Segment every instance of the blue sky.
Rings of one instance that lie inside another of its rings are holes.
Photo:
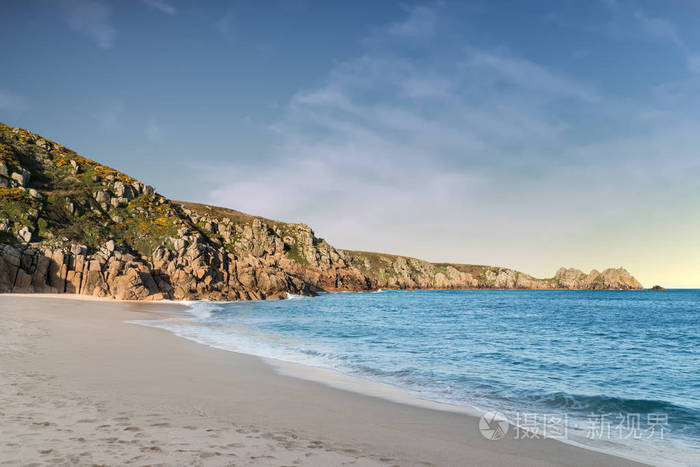
[[[625,265],[647,285],[699,286],[700,235],[700,1],[485,1],[477,2],[275,1],[187,2],[180,0],[3,1],[0,23],[4,66],[0,73],[0,121],[33,130],[156,186],[166,196],[221,205],[276,219],[305,222],[338,247],[392,252],[433,260],[504,265],[548,277],[562,264],[586,269]]]

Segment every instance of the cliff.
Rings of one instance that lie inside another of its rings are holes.
[[[223,208],[170,200],[160,195],[151,187],[127,175],[79,155],[65,147],[24,130],[0,124],[0,292],[36,292],[75,293],[132,300],[191,299],[231,300],[283,298],[289,293],[310,295],[320,291],[362,291],[380,288],[493,288],[640,289],[642,285],[622,268],[586,273],[573,269],[560,269],[552,279],[538,279],[510,269],[487,266],[435,263],[400,256],[337,249],[315,235],[309,226],[274,221]]]

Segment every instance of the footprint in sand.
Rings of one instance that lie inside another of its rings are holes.
[[[46,421],[44,422],[34,422],[33,425],[47,427],[49,426],[56,425],[50,422]]]
[[[156,446],[152,446],[148,447],[143,447],[141,448],[141,452],[163,452],[163,451],[160,447]]]

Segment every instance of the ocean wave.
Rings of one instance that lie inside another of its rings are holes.
[[[222,310],[227,302],[196,301],[182,301],[181,304],[187,306],[186,313],[194,318],[203,319],[209,318],[218,311]]]
[[[700,424],[700,415],[697,410],[687,407],[677,405],[668,401],[644,399],[633,399],[604,395],[587,395],[571,394],[563,392],[552,393],[526,396],[528,400],[535,404],[558,410],[563,410],[585,414],[664,414],[668,416],[669,423],[680,427],[697,428]]]
[[[287,291],[287,299],[290,300],[306,299],[311,297],[304,296],[304,295],[288,293]]]

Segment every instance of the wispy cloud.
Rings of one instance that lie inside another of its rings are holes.
[[[117,32],[111,22],[111,9],[109,5],[95,0],[71,0],[66,3],[68,25],[75,31],[85,35],[96,42],[99,47],[107,49],[112,47],[116,38]]]
[[[660,16],[654,16],[639,8],[639,2],[624,2],[616,0],[600,0],[600,4],[604,6],[608,16],[607,21],[588,21],[561,15],[556,12],[551,12],[545,16],[548,21],[558,26],[573,30],[582,31],[598,36],[603,35],[615,40],[623,39],[638,42],[651,42],[666,43],[674,47],[683,54],[687,70],[694,73],[700,73],[700,67],[698,63],[699,54],[692,43],[684,39],[684,34],[671,19]],[[588,50],[583,53],[588,54]],[[574,52],[578,54],[582,52]]]
[[[431,212],[431,220],[453,216],[456,208],[460,215],[474,215],[482,207],[463,203],[468,199],[478,200],[485,192],[493,190],[495,199],[509,195],[507,188],[515,174],[509,172],[551,155],[552,147],[560,147],[571,123],[552,111],[569,105],[572,101],[592,106],[599,98],[595,90],[526,59],[494,50],[465,46],[444,61],[429,64],[390,52],[384,46],[380,54],[369,48],[361,57],[337,63],[323,86],[296,94],[289,104],[286,115],[274,129],[283,142],[269,169],[261,174],[257,166],[235,167],[235,183],[227,184],[212,192],[212,200],[274,217],[311,219],[337,238],[344,238],[341,224],[329,225],[329,211],[343,210],[369,228],[390,222],[397,226],[413,223],[410,211],[396,209],[389,213],[390,206],[412,206],[411,211]],[[436,11],[419,7],[409,13],[406,24],[414,24],[416,17],[435,19]],[[395,37],[398,28],[395,24],[375,33],[375,39]]]
[[[644,12],[637,11],[634,16],[644,31],[653,37],[670,42],[680,47],[685,48],[685,44],[674,24],[667,20],[662,18],[656,18],[647,16]]]
[[[499,54],[492,52],[475,49],[467,56],[466,61],[467,66],[473,69],[475,73],[484,73],[483,78],[476,78],[483,83],[490,80],[497,80],[511,84],[519,89],[559,98],[573,98],[592,102],[598,100],[598,96],[593,89],[565,76],[561,75],[526,59]]]
[[[426,37],[431,35],[435,32],[436,24],[438,17],[435,7],[425,6],[416,6],[410,10],[407,18],[400,22],[390,25],[386,30],[387,33],[394,36],[407,37]]]
[[[685,55],[688,69],[694,73],[700,73],[700,55],[690,48],[679,32],[675,24],[670,21],[670,20],[658,17],[651,17],[642,12],[638,11],[634,16],[644,32],[654,39],[668,42],[676,46]]]
[[[694,158],[700,143],[696,120],[677,113],[671,119],[651,102],[633,106],[559,71],[515,53],[467,42],[456,45],[438,60],[417,59],[407,48],[414,42],[411,35],[398,44],[393,24],[376,32],[361,55],[335,64],[322,85],[295,94],[274,130],[279,140],[278,149],[265,160],[217,168],[218,179],[209,201],[274,218],[306,221],[339,246],[391,251],[442,260],[480,261],[522,267],[533,273],[550,274],[563,258],[553,258],[556,248],[583,267],[588,250],[573,258],[569,242],[596,236],[611,218],[644,216],[655,206],[668,202],[672,183],[698,171]],[[602,136],[599,127],[623,121],[635,130]],[[617,254],[612,241],[597,253],[611,261]],[[673,188],[674,196],[688,196],[679,188]],[[516,231],[520,241],[511,241]]]
[[[170,15],[174,15],[176,12],[175,8],[171,4],[165,0],[141,0],[150,7]]]

